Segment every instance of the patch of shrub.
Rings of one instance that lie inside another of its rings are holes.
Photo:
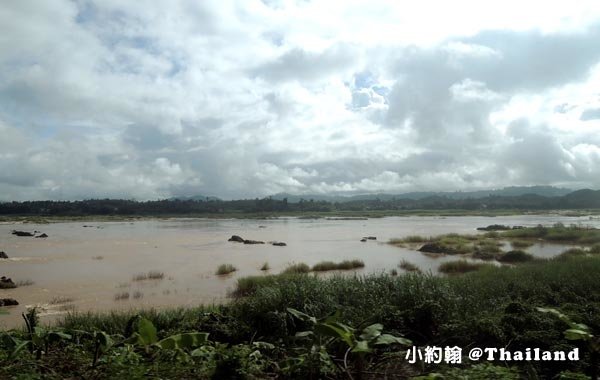
[[[530,261],[534,259],[534,256],[530,254],[520,250],[513,250],[498,256],[497,261],[504,263],[518,263]]]
[[[283,274],[297,274],[306,273],[310,272],[310,268],[307,264],[303,263],[299,263],[297,264],[293,264],[287,267],[282,273]]]
[[[237,271],[237,268],[231,264],[221,264],[217,269],[215,273],[217,275],[226,275],[231,273]]]
[[[465,260],[458,260],[449,262],[441,264],[438,270],[442,273],[451,274],[465,273],[478,270],[487,264],[469,262]]]

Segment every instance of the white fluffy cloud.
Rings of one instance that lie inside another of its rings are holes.
[[[322,1],[279,0],[136,2],[80,0],[26,1],[4,1],[0,11],[0,200],[118,197],[144,199],[201,194],[230,198],[263,196],[278,192],[329,193],[399,192],[417,190],[450,190],[518,185],[547,184],[576,187],[600,187],[600,44],[600,8],[595,1],[565,2],[487,2],[473,1],[408,3],[370,0]]]

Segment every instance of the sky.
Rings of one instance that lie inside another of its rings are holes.
[[[347,0],[336,1],[282,0],[155,1],[81,0],[7,0],[0,2],[0,200],[119,198],[145,200],[178,196],[213,195],[226,199],[262,197],[283,192],[295,194],[359,194],[380,192],[447,191],[499,188],[506,186],[551,185],[572,188],[600,188],[600,5],[599,1],[417,1]]]

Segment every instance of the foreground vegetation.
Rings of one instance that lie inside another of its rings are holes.
[[[56,328],[46,329],[37,326],[33,317],[28,317],[29,330],[11,331],[0,338],[0,378],[219,378],[297,378],[301,379],[336,378],[370,379],[375,378],[405,378],[440,373],[450,379],[551,378],[570,373],[571,379],[591,373],[595,345],[600,328],[600,258],[595,255],[567,255],[554,260],[526,262],[516,267],[485,266],[477,271],[458,276],[442,277],[412,273],[396,277],[386,275],[317,277],[311,274],[295,273],[239,279],[237,297],[230,304],[190,309],[132,311],[106,314],[86,313],[68,315]],[[409,365],[405,358],[407,346],[505,347],[514,350],[536,347],[546,350],[580,349],[581,360],[574,362],[473,363],[465,357],[462,365],[422,364]],[[570,320],[579,322],[581,340],[568,340],[563,332],[571,327]],[[538,307],[560,310],[561,314],[539,311]]]

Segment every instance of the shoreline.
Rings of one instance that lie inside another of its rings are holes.
[[[387,210],[367,211],[283,212],[247,213],[239,212],[196,214],[132,215],[63,215],[59,216],[51,215],[0,215],[0,223],[7,224],[15,223],[38,224],[76,222],[80,221],[109,222],[159,220],[182,219],[205,219],[209,220],[246,219],[262,220],[287,218],[310,219],[355,220],[362,220],[372,218],[399,217],[412,217],[416,216],[429,217],[444,217],[479,216],[486,217],[532,215],[551,215],[571,217],[582,217],[587,216],[600,218],[600,209],[583,209],[527,210],[509,209],[485,210],[446,209],[442,210],[421,209],[417,210]]]

